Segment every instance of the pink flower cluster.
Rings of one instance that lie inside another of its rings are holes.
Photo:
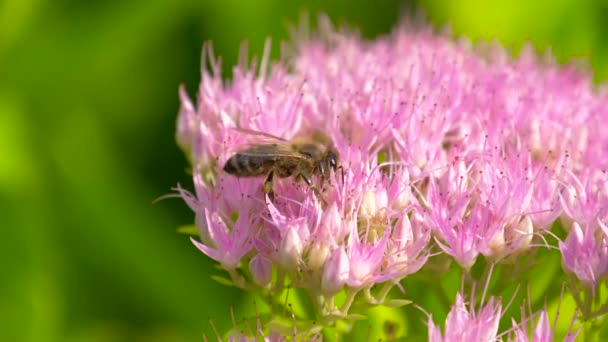
[[[447,316],[445,328],[445,335],[442,335],[439,327],[434,325],[431,317],[429,317],[429,342],[457,341],[494,341],[498,340],[498,329],[501,316],[502,307],[499,299],[494,298],[490,298],[489,302],[477,312],[471,308],[468,307],[461,293],[458,293],[455,302]]]
[[[194,245],[229,271],[238,285],[280,289],[286,276],[291,283],[325,299],[319,309],[327,314],[347,314],[349,300],[340,308],[334,307],[332,297],[346,287],[350,295],[365,290],[369,302],[381,303],[386,292],[368,293],[377,284],[390,286],[424,266],[434,245],[468,270],[481,255],[495,263],[527,251],[534,244],[533,237],[544,235],[559,218],[571,232],[560,245],[564,268],[592,289],[608,274],[607,210],[608,206],[608,94],[594,91],[589,77],[570,66],[558,68],[555,63],[540,60],[529,46],[515,60],[499,45],[488,44],[472,47],[468,41],[455,41],[428,31],[397,29],[391,34],[372,41],[326,28],[315,39],[301,39],[279,63],[269,63],[269,41],[259,63],[248,64],[246,50],[230,81],[222,81],[219,63],[208,44],[204,46],[202,78],[195,105],[181,87],[177,139],[192,161],[195,193],[178,190],[196,215],[200,239]],[[326,181],[313,177],[321,196],[294,177],[275,180],[273,202],[262,191],[263,178],[242,178],[224,173],[223,166],[239,147],[251,140],[244,129],[286,138],[324,136],[339,154],[340,169]]]
[[[510,335],[507,341],[516,342],[549,342],[554,341],[555,326],[552,327],[546,310],[542,310],[536,314],[526,317],[525,309],[522,308],[522,322],[512,321],[512,328],[499,334],[499,324],[503,314],[503,308],[500,298],[490,297],[487,303],[483,303],[479,309],[475,310],[474,305],[466,303],[463,294],[459,292],[453,305],[447,316],[445,324],[445,334],[441,333],[440,327],[435,325],[430,314],[428,319],[429,331],[429,342],[458,341],[501,341],[504,335]],[[562,341],[572,342],[576,340],[579,330],[573,332],[571,328]],[[536,325],[534,325],[534,316],[538,316]],[[528,326],[533,327],[530,332]]]

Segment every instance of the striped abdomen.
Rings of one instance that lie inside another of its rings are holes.
[[[230,174],[241,177],[253,177],[267,175],[272,170],[275,165],[276,159],[271,156],[254,156],[238,153],[229,158],[224,167],[224,171]]]

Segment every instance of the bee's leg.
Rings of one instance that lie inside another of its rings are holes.
[[[273,181],[274,171],[271,171],[267,177],[263,185],[263,192],[268,195],[268,196],[273,203],[274,201]]]
[[[345,176],[344,169],[342,165],[338,166],[337,168],[341,170],[342,184],[344,184],[345,180]]]
[[[319,162],[318,165],[317,169],[318,169],[320,176],[320,185],[322,189],[324,186],[325,180],[327,179],[329,184],[331,185],[331,180],[328,176],[326,170],[326,168],[323,162]]]
[[[309,176],[306,175],[301,173],[302,174],[299,174],[306,183],[311,189],[320,201],[321,200],[325,205],[327,204],[316,187],[312,182]]]

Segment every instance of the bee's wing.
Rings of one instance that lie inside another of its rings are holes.
[[[253,141],[252,143],[262,144],[281,143],[287,143],[288,140],[268,133],[242,128],[234,128],[233,130],[241,134],[246,136]]]
[[[308,156],[299,152],[293,148],[292,144],[289,140],[266,133],[242,128],[234,128],[231,129],[233,133],[238,134],[238,140],[241,142],[230,148],[230,154],[232,155],[238,153],[242,155],[262,157],[277,157],[303,158],[307,158]]]
[[[288,140],[262,132],[240,128],[230,128],[227,133],[227,139],[228,143],[224,146],[224,150],[229,155],[248,149],[254,146],[262,145],[281,144],[287,144]]]
[[[293,148],[288,142],[286,143],[277,143],[257,145],[252,145],[245,148],[237,152],[242,155],[254,157],[282,158],[310,159],[310,156],[299,152]]]

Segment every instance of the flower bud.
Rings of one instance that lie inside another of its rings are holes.
[[[376,200],[373,192],[368,190],[364,193],[360,208],[360,211],[361,217],[366,218],[373,217],[377,211]]]
[[[320,242],[314,242],[311,247],[308,254],[308,261],[307,265],[309,269],[314,272],[320,270],[323,266],[327,259],[329,254],[329,250],[328,246],[324,243]]]
[[[515,240],[514,242],[518,244],[517,249],[524,249],[528,248],[531,242],[533,237],[534,229],[531,218],[529,216],[525,216],[519,223],[516,229],[514,229],[513,234]]]
[[[410,242],[414,239],[411,222],[407,215],[402,215],[397,222],[392,233],[392,239],[394,244],[397,248],[399,250],[406,246]]]
[[[405,208],[411,201],[411,192],[400,189],[399,193],[397,195],[391,204],[392,208],[399,209]]]
[[[296,230],[292,227],[287,230],[285,235],[281,242],[279,250],[278,261],[279,265],[284,269],[290,272],[296,270],[297,266],[302,254],[303,248],[303,244],[301,239]]]
[[[344,228],[343,222],[336,204],[333,203],[323,212],[320,227],[317,233],[317,239],[321,240],[325,240],[338,243],[348,234],[348,230]]]
[[[249,268],[254,280],[257,284],[261,286],[265,286],[271,282],[272,276],[272,262],[267,258],[258,254],[254,256],[251,260],[249,264]]]
[[[388,197],[386,189],[380,189],[376,191],[369,190],[364,193],[360,208],[360,213],[362,218],[371,218],[375,216],[380,210],[388,206]]]
[[[192,146],[192,142],[196,132],[196,109],[189,98],[183,85],[179,89],[179,95],[181,104],[176,126],[177,126],[176,139],[180,148],[189,153]]]
[[[328,296],[332,296],[340,291],[343,287],[349,275],[350,267],[347,255],[343,248],[341,247],[333,250],[326,262],[324,268],[321,283],[322,293]]]
[[[490,253],[483,253],[487,255],[485,256],[491,257],[494,259],[500,258],[505,250],[506,246],[505,239],[505,230],[504,226],[498,230],[492,237],[488,245]]]

